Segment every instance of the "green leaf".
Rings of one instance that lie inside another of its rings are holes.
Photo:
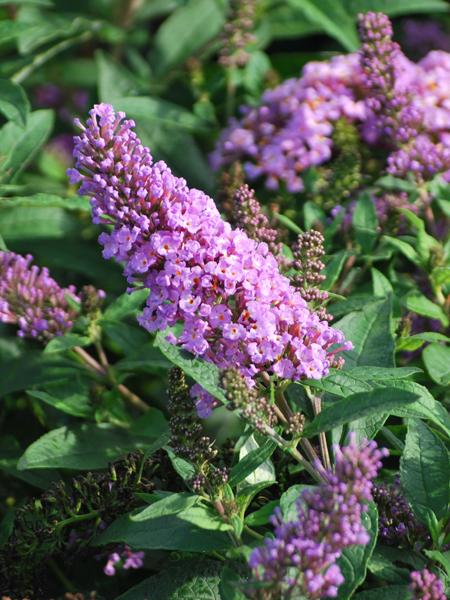
[[[154,438],[133,436],[127,430],[115,428],[107,424],[84,424],[69,428],[65,426],[53,430],[45,434],[29,446],[19,461],[18,469],[29,469],[56,468],[84,470],[104,468],[109,462],[126,453],[139,448],[147,453],[153,452],[162,447],[167,441],[167,436],[162,436],[155,440]]]
[[[114,103],[115,99],[127,96],[133,96],[140,92],[139,87],[133,75],[121,64],[117,62],[109,55],[105,51],[98,50],[95,54],[95,59],[98,72],[98,94],[100,102]]]
[[[354,600],[386,600],[387,598],[390,600],[411,600],[411,592],[408,585],[395,585],[393,586],[384,586],[379,588],[361,592],[354,596]]]
[[[302,484],[296,484],[287,489],[281,496],[280,501],[280,507],[285,521],[295,521],[298,517],[297,502],[303,490],[309,487]]]
[[[411,419],[408,424],[408,432],[406,438],[405,447],[400,463],[401,483],[407,497],[416,515],[425,523],[428,510],[433,511],[438,519],[448,516],[450,476],[448,451],[440,439],[420,420]]]
[[[218,561],[187,559],[172,563],[168,569],[143,581],[118,597],[117,600],[163,600],[224,600],[219,591],[220,574],[223,564]]]
[[[376,268],[372,268],[371,271],[374,295],[377,297],[385,297],[393,294],[393,288],[391,283],[387,277]]]
[[[352,0],[345,0],[345,6],[348,13],[355,16],[359,13],[363,13],[369,11],[382,12],[390,16],[397,16],[405,14],[421,13],[422,12],[428,14],[435,12],[448,12],[448,3],[443,0]],[[388,594],[386,597],[390,597]]]
[[[40,148],[48,138],[53,128],[54,117],[52,110],[39,110],[29,114],[25,127],[22,127],[12,122],[6,123],[0,131],[0,136],[2,140],[2,146],[0,166],[0,179],[3,183],[14,182],[20,174],[35,156]]]
[[[279,502],[275,500],[267,502],[267,503],[259,509],[251,513],[245,517],[245,524],[251,527],[259,526],[268,524],[270,518],[273,514],[275,509],[279,504]]]
[[[357,50],[359,46],[359,42],[353,18],[349,16],[342,4],[333,0],[288,0],[290,6],[297,9],[302,12],[308,21],[321,27],[326,33],[340,42],[345,49],[351,52]]]
[[[56,382],[46,387],[45,390],[27,390],[27,394],[32,397],[42,401],[58,410],[74,416],[88,418],[93,416],[93,406],[89,397],[89,391],[86,384],[79,377],[61,382]]]
[[[16,196],[13,198],[1,198],[0,209],[10,209],[15,207],[28,208],[46,208],[59,209],[59,208],[71,211],[78,211],[88,213],[90,214],[91,209],[89,200],[85,197],[74,196],[69,198],[65,198],[52,194],[39,193],[29,196]]]
[[[204,123],[194,114],[174,103],[154,97],[145,96],[147,97],[123,97],[114,99],[114,109],[126,112],[128,118],[132,118],[142,123],[146,123],[152,126],[158,125],[162,125],[166,128],[175,128],[194,132],[204,128]]]
[[[152,517],[146,519],[140,518],[141,510],[121,517],[114,522],[95,540],[95,544],[101,545],[119,542],[123,542],[134,548],[139,548],[147,550],[178,550],[194,552],[206,552],[214,550],[224,550],[233,546],[228,533],[232,528],[223,522],[214,510],[201,505],[194,505],[175,513]],[[157,506],[158,502],[144,509],[144,511]]]
[[[192,357],[189,353],[166,341],[167,332],[158,332],[155,339],[155,346],[159,348],[166,358],[171,362],[180,368],[189,376],[202,386],[209,393],[224,404],[228,404],[224,392],[220,387],[219,380],[219,369],[214,365],[197,358]]]
[[[54,238],[55,239],[65,239],[79,233],[79,221],[63,209],[53,208],[36,208],[16,207],[2,206],[4,201],[0,200],[0,228],[4,238],[8,243],[20,240],[33,240]]]
[[[349,252],[345,250],[341,250],[329,258],[326,263],[325,269],[323,270],[323,274],[326,278],[322,284],[321,283],[321,288],[325,290],[330,290],[336,282],[348,257],[350,256]]]
[[[362,194],[358,200],[353,215],[353,226],[355,230],[355,236],[357,241],[361,246],[363,252],[367,253],[371,251],[374,245],[377,235],[378,220],[377,217],[374,202],[369,194]]]
[[[274,214],[276,220],[286,227],[286,228],[294,233],[298,234],[302,234],[302,229],[293,221],[290,218],[283,214],[276,213],[275,216]]]
[[[348,600],[365,579],[367,570],[367,565],[375,547],[378,533],[378,512],[375,504],[372,501],[368,506],[368,511],[362,514],[362,522],[370,537],[369,543],[365,545],[357,545],[345,549],[337,562],[341,569],[342,574],[345,580],[343,584],[339,587],[337,596],[338,600]]]
[[[137,522],[159,517],[176,514],[192,507],[200,503],[200,497],[195,494],[183,493],[172,493],[166,497],[152,504],[138,513],[133,517],[133,521]]]
[[[446,327],[448,326],[449,322],[447,315],[441,307],[434,303],[421,293],[414,291],[401,298],[402,304],[408,309],[420,315],[433,319],[439,320]]]
[[[133,291],[132,293],[125,293],[121,295],[110,304],[103,313],[102,320],[119,321],[129,317],[136,317],[138,313],[142,308],[149,294],[147,289]]]
[[[154,58],[153,62],[156,73],[161,76],[168,70],[183,63],[186,59],[202,48],[220,32],[225,21],[224,7],[222,2],[218,0],[190,0],[185,4],[177,9],[166,19],[158,29],[154,41]]]
[[[44,350],[44,354],[49,354],[67,351],[77,346],[82,347],[89,345],[91,343],[88,337],[72,333],[67,333],[67,334],[53,338],[47,345]]]
[[[37,351],[29,351],[17,357],[2,361],[0,365],[0,397],[15,392],[28,389],[34,386],[39,386],[64,379],[68,380],[76,376],[85,369],[72,362],[53,355],[46,356]]]
[[[435,400],[427,388],[416,382],[405,380],[395,380],[397,381],[386,382],[380,381],[376,384],[381,387],[394,385],[398,389],[410,392],[419,396],[418,400],[402,407],[398,407],[392,411],[392,414],[399,417],[409,417],[427,419],[431,421],[438,426],[450,437],[450,416],[441,403]]]
[[[431,378],[437,383],[444,386],[448,385],[450,382],[450,347],[435,343],[433,343],[426,347],[422,353],[422,357],[425,365]]]
[[[450,343],[450,338],[438,332],[422,332],[422,333],[411,335],[413,336],[404,336],[397,339],[396,346],[397,351],[405,350],[408,351],[414,351],[421,347],[426,342],[443,342]]]
[[[420,266],[421,263],[420,258],[416,250],[408,243],[400,239],[384,235],[382,239],[390,245],[394,247],[398,250],[407,258],[416,265]]]
[[[326,405],[310,424],[305,427],[304,434],[307,437],[311,437],[321,432],[330,430],[343,424],[362,418],[391,412],[398,407],[411,403],[418,399],[417,395],[412,393],[403,391],[393,387],[386,387],[388,388],[376,389],[369,392],[364,392],[352,395],[344,399],[336,401],[331,404]]]
[[[220,600],[245,600],[246,597],[240,588],[242,587],[242,579],[237,569],[226,566],[221,570],[221,579],[219,588],[220,592]]]
[[[391,330],[391,299],[387,299],[366,304],[359,310],[349,313],[336,323],[335,327],[343,332],[346,338],[353,343],[355,349],[343,353],[345,360],[345,370],[355,366],[370,365],[381,367],[394,367],[394,340]]]
[[[0,79],[0,112],[8,119],[20,126],[25,126],[30,109],[30,105],[25,92],[20,85],[7,79]]]
[[[448,576],[450,576],[450,550],[443,552],[438,551],[434,550],[424,550],[424,552],[428,558],[430,558],[435,561],[441,564],[444,568]]]
[[[117,373],[121,373],[125,375],[131,375],[136,372],[143,372],[152,374],[159,373],[170,368],[171,364],[153,344],[153,340],[137,348],[132,352],[127,354],[127,356],[114,364],[114,369]]]
[[[233,487],[249,477],[252,474],[264,463],[270,458],[277,446],[272,440],[266,439],[262,446],[258,446],[255,441],[254,443],[257,447],[251,450],[241,458],[237,464],[231,469],[229,481],[228,480],[229,485]],[[265,480],[274,480],[274,472],[265,473]],[[257,483],[255,480],[250,483]]]

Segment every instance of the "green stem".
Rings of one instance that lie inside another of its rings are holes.
[[[245,531],[251,536],[255,538],[255,539],[262,540],[264,539],[264,536],[253,530],[253,529],[246,525],[244,525],[244,531]]]
[[[403,451],[405,447],[404,443],[394,434],[390,431],[388,427],[384,426],[383,426],[381,430],[381,432],[383,436],[389,442],[397,449],[401,451]]]
[[[65,575],[60,568],[52,558],[48,559],[48,563],[51,569],[64,587],[67,592],[75,591],[76,588]]]
[[[11,78],[12,81],[19,84],[29,77],[33,72],[60,53],[74,45],[90,40],[93,36],[93,31],[88,31],[77,36],[63,41],[50,48],[44,52],[36,56],[29,65],[27,65],[14,74]]]
[[[73,523],[89,520],[95,518],[99,516],[99,512],[97,511],[92,511],[83,515],[76,515],[74,516],[59,522],[56,526],[57,529],[61,529],[64,527]]]

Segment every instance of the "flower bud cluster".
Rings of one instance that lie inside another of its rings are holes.
[[[383,483],[374,486],[373,493],[374,500],[377,505],[379,516],[379,536],[383,543],[400,547],[411,547],[415,549],[417,544],[426,544],[430,539],[426,529],[416,518],[409,503],[402,492],[399,478],[397,478],[392,485],[388,485]]]
[[[72,182],[81,182],[79,193],[91,196],[94,223],[113,224],[112,230],[101,234],[99,240],[103,247],[103,256],[125,262],[125,274],[130,284],[139,283],[152,291],[138,322],[149,331],[163,330],[181,321],[184,330],[177,336],[172,331],[166,339],[222,368],[237,367],[245,377],[252,378],[264,370],[292,380],[323,377],[334,364],[336,353],[351,346],[340,331],[334,329],[310,310],[301,295],[279,271],[277,262],[265,243],[252,240],[241,229],[234,229],[222,219],[212,199],[199,190],[188,188],[185,181],[174,176],[164,162],[154,163],[148,148],[143,146],[133,130],[134,124],[107,104],[99,104],[92,109],[86,127],[78,123],[83,132],[75,140],[76,169],[70,170]]]
[[[255,37],[252,32],[254,24],[256,0],[231,0],[231,13],[224,27],[224,34],[222,40],[222,46],[219,55],[219,63],[226,67],[243,67],[248,63],[250,56],[246,48],[255,41]]]
[[[325,597],[335,597],[344,578],[336,562],[345,548],[355,545],[366,545],[369,541],[369,536],[363,525],[361,517],[372,497],[373,482],[381,466],[381,459],[388,454],[385,449],[378,449],[374,441],[365,441],[358,447],[353,436],[348,446],[335,449],[335,471],[321,471],[326,481],[317,487],[303,491],[297,502],[297,519],[285,523],[278,508],[271,522],[275,527],[275,538],[266,540],[264,545],[252,552],[249,562],[256,580],[266,583],[273,592],[272,598],[288,597],[294,590],[309,600],[314,600]]]
[[[69,304],[68,297],[74,301],[79,302],[75,287],[61,288],[55,280],[51,277],[47,268],[41,268],[31,264],[33,259],[32,255],[22,256],[13,252],[0,252],[0,322],[18,325],[18,336],[32,338],[45,342],[56,336],[60,336],[72,327],[77,311]]]
[[[260,204],[255,196],[255,191],[246,184],[242,184],[235,192],[233,197],[234,215],[237,226],[245,231],[250,238],[254,240],[267,243],[270,251],[274,256],[282,258],[282,244],[277,242],[278,236],[278,231],[270,227],[269,219],[264,213]]]
[[[210,438],[205,434],[202,426],[195,413],[191,395],[198,397],[198,393],[190,393],[183,371],[175,366],[169,373],[169,386],[168,393],[169,397],[168,410],[170,415],[169,426],[171,434],[171,447],[176,455],[186,459],[194,465],[196,473],[191,483],[194,491],[200,491],[208,483],[212,488],[225,484],[228,479],[228,471],[225,467],[216,465],[219,452]],[[197,399],[196,407],[197,413],[200,417],[208,416],[212,408],[208,406],[209,412],[204,413],[205,408],[199,407],[200,400]]]
[[[230,368],[223,371],[221,375],[221,385],[225,391],[225,395],[229,403],[227,407],[231,410],[240,410],[243,417],[259,431],[264,432],[267,425],[273,427],[277,422],[277,417],[273,407],[267,399],[263,395],[259,394],[255,387],[249,387],[247,383],[238,370],[234,368]]]

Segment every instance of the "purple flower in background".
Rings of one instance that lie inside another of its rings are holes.
[[[180,321],[184,326],[181,334],[168,336],[170,341],[222,368],[236,366],[249,380],[263,370],[275,372],[277,362],[287,357],[292,363],[292,379],[324,376],[337,360],[336,352],[351,347],[341,332],[332,328],[309,309],[303,298],[279,271],[277,262],[265,243],[250,239],[244,231],[232,228],[221,217],[212,199],[199,190],[187,188],[185,180],[174,176],[164,162],[153,162],[149,149],[143,146],[133,130],[134,124],[107,104],[99,104],[92,109],[86,127],[77,122],[83,133],[75,141],[76,168],[69,170],[72,183],[81,182],[79,193],[90,196],[94,223],[114,225],[112,231],[99,235],[105,257],[125,262],[125,274],[130,284],[138,282],[152,291],[139,321],[150,332],[166,329]]]
[[[424,568],[422,571],[415,571],[410,574],[410,589],[412,592],[412,600],[446,600],[447,597],[445,593],[443,582],[433,573]]]
[[[103,570],[106,575],[110,576],[114,576],[119,568],[126,570],[133,569],[138,569],[142,568],[144,563],[145,553],[142,551],[133,552],[127,545],[123,549],[110,554]]]
[[[387,450],[378,448],[374,441],[364,441],[358,447],[352,434],[348,447],[335,447],[335,471],[322,471],[325,482],[317,487],[303,491],[297,502],[297,517],[295,521],[283,522],[279,508],[272,519],[275,529],[275,539],[266,539],[265,545],[252,551],[249,563],[257,580],[268,583],[280,595],[295,588],[310,600],[326,597],[336,597],[338,590],[344,579],[336,562],[345,548],[354,545],[366,545],[369,541],[369,536],[361,520],[362,513],[367,510],[367,503],[372,500],[373,481],[381,467],[381,459],[388,454]]]
[[[403,35],[403,43],[410,52],[420,57],[433,50],[442,50],[448,52],[450,51],[450,35],[444,31],[440,22],[436,21],[420,19],[407,19],[402,23]]]
[[[71,328],[77,313],[69,304],[68,297],[79,302],[75,287],[61,288],[55,280],[51,278],[47,268],[30,265],[33,259],[32,255],[23,256],[10,252],[0,252],[0,322],[15,324],[19,327],[18,336],[33,338],[43,341],[47,341],[64,333]]]
[[[302,173],[307,169],[328,162],[333,156],[333,131],[338,120],[345,119],[358,127],[363,142],[381,149],[386,153],[386,168],[394,175],[403,177],[408,170],[412,171],[418,180],[430,179],[438,172],[450,180],[450,54],[440,51],[432,51],[417,64],[410,61],[392,39],[392,27],[388,17],[380,13],[370,12],[359,16],[359,27],[362,43],[359,53],[334,57],[328,61],[307,63],[299,78],[287,80],[277,87],[264,93],[258,107],[241,107],[241,118],[232,118],[221,135],[211,158],[212,168],[217,169],[242,160],[248,179],[265,178],[266,188],[277,189],[282,183],[290,193],[303,191]]]

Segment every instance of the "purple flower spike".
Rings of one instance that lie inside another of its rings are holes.
[[[188,188],[185,180],[174,176],[164,161],[154,163],[149,149],[143,146],[133,130],[134,123],[106,103],[93,108],[80,136],[75,138],[76,169],[70,172],[73,181],[81,181],[80,193],[91,197],[94,223],[113,224],[113,231],[99,235],[105,257],[125,262],[125,274],[129,283],[137,282],[151,290],[144,312],[139,318],[140,324],[150,332],[163,330],[180,322],[184,325],[182,333],[176,336],[172,333],[168,340],[222,368],[237,367],[249,380],[262,371],[277,372],[277,363],[284,359],[283,370],[294,380],[306,377],[320,378],[326,375],[337,359],[336,352],[351,346],[340,332],[311,312],[303,298],[279,271],[277,262],[265,243],[250,239],[244,231],[232,228],[221,217],[212,199],[199,190]],[[199,406],[201,411],[208,412],[204,397]]]
[[[368,544],[369,537],[360,517],[367,508],[367,504],[372,498],[373,481],[381,467],[381,459],[388,454],[387,450],[378,448],[374,441],[365,441],[358,448],[352,435],[349,445],[343,448],[335,447],[336,462],[334,471],[322,471],[326,482],[313,489],[303,491],[297,502],[297,520],[290,522],[283,522],[279,508],[272,519],[275,529],[275,538],[265,540],[265,545],[252,551],[249,563],[257,580],[267,583],[277,594],[289,593],[294,587],[310,600],[326,597],[336,597],[344,578],[336,562],[344,549],[350,546]]]
[[[33,259],[31,255],[23,256],[10,252],[0,252],[0,322],[19,325],[18,336],[38,339],[42,341],[48,341],[54,337],[62,335],[72,327],[76,312],[68,303],[67,296],[79,301],[75,287],[62,288],[50,276],[48,269],[30,265]]]

